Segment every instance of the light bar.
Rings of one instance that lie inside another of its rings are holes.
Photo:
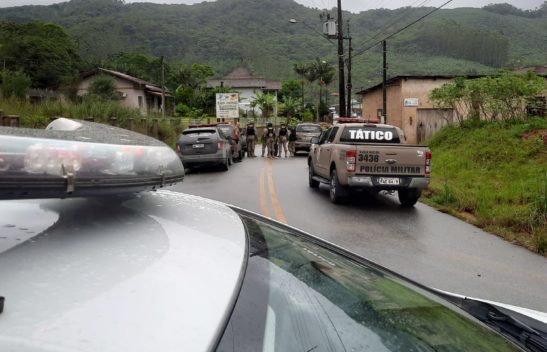
[[[377,119],[361,118],[353,118],[341,117],[336,120],[339,123],[377,123],[381,122]]]
[[[4,127],[0,127],[0,199],[41,198],[58,198],[115,194],[152,190],[177,183],[184,179],[184,168],[177,154],[166,145],[152,138],[130,131],[110,126],[88,122],[61,118],[55,121],[44,130]]]

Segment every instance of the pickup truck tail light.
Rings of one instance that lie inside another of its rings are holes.
[[[430,151],[428,151],[426,152],[425,167],[425,173],[426,175],[430,175],[431,169],[431,159],[432,155]]]
[[[355,172],[356,166],[356,150],[349,150],[347,151],[346,152],[346,170],[349,172]]]
[[[179,154],[181,152],[181,148],[179,144],[176,144],[176,150]]]
[[[224,142],[220,141],[221,142],[218,142],[217,146],[218,150],[223,150],[224,148]]]

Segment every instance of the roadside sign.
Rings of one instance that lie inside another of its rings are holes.
[[[239,101],[239,97],[238,93],[216,93],[216,115],[217,119],[232,119],[239,118],[239,107],[238,103]]]
[[[419,99],[417,98],[405,98],[404,101],[404,106],[406,107],[410,107],[419,106]]]

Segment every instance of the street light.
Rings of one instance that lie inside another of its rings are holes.
[[[332,45],[335,45],[329,38],[328,36],[318,31],[313,27],[308,24],[304,21],[293,18],[290,18],[289,21],[292,24],[302,23],[304,25],[308,28],[315,32],[317,34],[329,41]]]

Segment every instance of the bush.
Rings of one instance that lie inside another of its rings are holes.
[[[21,71],[5,71],[2,75],[2,82],[1,89],[3,98],[15,97],[21,99],[25,99],[27,92],[30,87],[31,83],[30,77]]]
[[[121,96],[119,92],[116,89],[116,83],[114,78],[110,76],[106,75],[98,75],[91,83],[88,90],[88,95],[92,97],[96,97],[103,100],[119,100]]]

